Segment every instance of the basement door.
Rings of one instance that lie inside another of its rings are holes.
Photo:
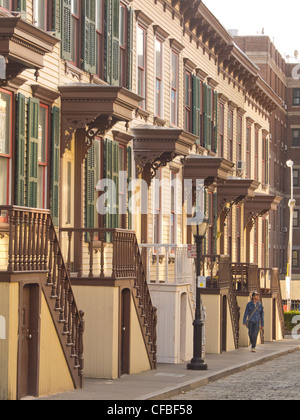
[[[38,380],[38,341],[39,301],[39,285],[27,285],[23,287],[20,327],[20,351],[19,382],[18,395],[20,399],[28,396],[36,396],[38,392],[37,388]]]

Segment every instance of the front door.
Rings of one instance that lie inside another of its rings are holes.
[[[27,396],[36,396],[37,392],[38,360],[37,361],[38,335],[39,303],[39,289],[38,285],[27,285],[23,287],[20,327],[20,353],[21,357],[20,361],[19,386],[19,398],[23,398]]]
[[[131,295],[129,289],[123,289],[121,295],[121,370],[121,375],[130,373],[130,365],[129,367],[130,361],[130,313]]]

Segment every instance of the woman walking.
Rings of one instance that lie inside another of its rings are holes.
[[[257,339],[260,327],[263,331],[264,327],[264,310],[263,306],[259,301],[259,293],[253,291],[252,299],[247,305],[244,316],[243,323],[249,330],[249,336],[251,344],[251,351],[256,353],[256,347]]]

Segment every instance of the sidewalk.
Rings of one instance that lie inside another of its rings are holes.
[[[93,379],[85,379],[85,384],[83,390],[69,392],[49,397],[39,398],[41,400],[143,400],[158,400],[167,399],[196,388],[219,379],[262,363],[294,351],[300,350],[300,342],[292,339],[286,339],[280,342],[271,342],[258,346],[257,353],[251,353],[248,348],[242,348],[236,351],[217,355],[207,355],[204,360],[208,365],[208,370],[203,372],[190,371],[186,369],[186,364],[179,365],[159,364],[157,370],[142,373],[134,375],[126,375],[119,379],[115,380]]]

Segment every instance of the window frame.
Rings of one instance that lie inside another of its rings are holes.
[[[170,68],[171,72],[170,87],[170,113],[171,117],[170,119],[173,126],[177,127],[179,122],[179,111],[178,107],[179,103],[179,54],[173,49],[170,50],[171,58],[170,62],[171,64]],[[173,79],[173,57],[176,57],[176,69],[175,74],[176,72],[175,81],[176,79],[175,85],[172,85]],[[173,92],[174,94],[174,105],[172,104]]]
[[[234,118],[234,114],[232,109],[229,109],[228,112],[228,159],[229,161],[233,161],[233,128]]]
[[[12,196],[11,194],[12,172],[13,140],[13,103],[14,95],[12,92],[8,91],[5,89],[0,88],[0,93],[4,93],[4,94],[9,96],[10,98],[10,114],[8,118],[10,118],[10,122],[9,127],[10,130],[9,135],[10,136],[9,143],[9,153],[0,153],[0,157],[6,159],[7,161],[7,177],[8,183],[7,181],[6,198],[6,205],[10,205],[11,203]],[[0,222],[6,220],[1,220],[1,218],[0,217]]]
[[[71,49],[71,63],[75,65],[78,68],[82,67],[81,66],[81,34],[82,10],[81,1],[79,0],[71,0],[71,24],[73,28],[72,30]],[[73,6],[76,1],[77,3],[78,11],[78,15],[73,14]]]
[[[164,111],[163,102],[163,79],[164,73],[163,69],[164,55],[164,42],[157,36],[156,36],[154,41],[155,45],[155,111],[154,113],[156,117],[163,118],[163,109]],[[161,63],[160,67],[161,71],[159,75],[157,69],[158,69],[157,62],[157,43],[159,43],[161,47],[160,57]],[[157,92],[157,88],[159,85],[159,92]]]
[[[185,131],[192,133],[193,129],[193,119],[192,121],[193,114],[192,110],[193,104],[193,80],[191,72],[186,69],[185,70],[185,98],[184,102],[185,120]],[[188,99],[188,104],[187,101],[187,97]]]
[[[119,24],[120,32],[120,41],[119,45],[120,51],[120,80],[121,86],[126,88],[127,86],[127,80],[128,58],[128,8],[125,3],[121,2],[120,3],[120,26]],[[124,11],[123,18],[124,16],[123,25],[123,32],[124,44],[121,44],[121,30],[122,26],[121,21],[122,14],[121,12],[122,8]]]
[[[292,131],[292,147],[300,147],[300,128],[293,128]],[[294,136],[295,132],[298,132],[298,137]]]
[[[293,106],[300,106],[300,88],[294,88],[293,91]],[[298,95],[295,94],[298,93]]]
[[[154,179],[154,186],[153,190],[154,194],[153,201],[153,208],[154,212],[153,217],[153,243],[157,245],[161,243],[162,241],[162,232],[161,228],[162,220],[162,187],[161,183],[162,179],[162,169],[158,169],[156,176]],[[157,184],[159,189],[159,190],[157,195]],[[158,196],[158,204],[156,199],[158,194]],[[157,250],[154,250],[154,253],[157,253]]]
[[[219,129],[219,146],[218,144],[219,151],[219,155],[222,157],[224,157],[224,136],[225,118],[225,108],[223,103],[219,102],[219,125],[218,123]]]
[[[138,55],[138,47],[137,50],[137,94],[145,98],[140,102],[139,106],[142,110],[146,110],[146,75],[147,69],[146,71],[147,59],[147,29],[144,27],[139,23],[138,22],[137,29],[137,46],[138,44],[138,30],[141,30],[143,34],[143,67],[141,67],[139,62]],[[141,83],[140,80],[140,76],[142,76],[141,79]],[[141,86],[141,91],[140,89]]]

